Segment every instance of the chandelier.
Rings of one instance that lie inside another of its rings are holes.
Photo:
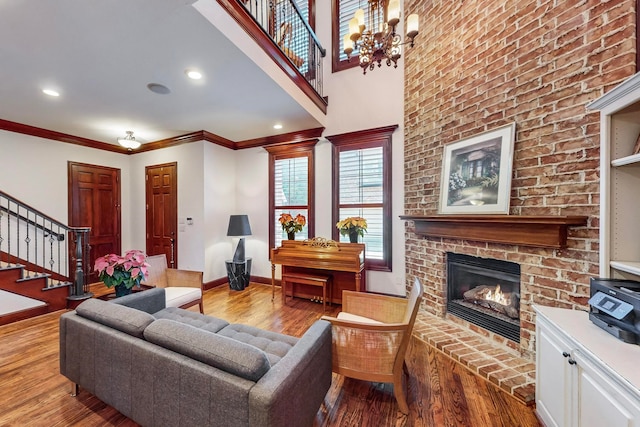
[[[407,31],[406,36],[408,40],[403,43],[400,35],[396,33],[396,26],[400,20],[400,0],[368,0],[368,12],[366,18],[364,9],[360,8],[356,11],[354,16],[349,22],[349,31],[343,39],[344,51],[350,61],[353,50],[359,48],[359,64],[363,69],[363,74],[367,73],[367,69],[374,70],[376,62],[380,68],[384,60],[389,67],[393,63],[394,68],[397,68],[397,62],[401,55],[401,45],[408,44],[413,47],[415,37],[418,33],[418,14],[408,15],[406,27]],[[368,22],[365,24],[365,17]]]

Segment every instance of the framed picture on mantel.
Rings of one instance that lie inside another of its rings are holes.
[[[515,123],[449,144],[444,147],[439,208],[439,214],[509,214],[509,208],[515,134]]]

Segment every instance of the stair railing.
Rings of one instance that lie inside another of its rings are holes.
[[[0,190],[0,260],[4,263],[3,267],[24,266],[28,277],[49,276],[48,287],[72,284],[70,288],[69,299],[77,300],[91,297],[86,279],[89,273],[89,237],[90,227],[71,227],[64,224]]]
[[[326,55],[326,51],[322,46],[315,33],[309,24],[306,16],[308,11],[305,7],[305,14],[297,4],[295,0],[237,0],[252,17],[255,22],[259,25],[310,84],[319,96],[323,97],[322,74],[322,60]]]

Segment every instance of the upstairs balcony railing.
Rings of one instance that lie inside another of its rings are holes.
[[[317,105],[326,112],[326,101],[323,97],[323,59],[326,55],[326,51],[321,45],[316,35],[308,22],[308,11],[306,7],[301,9],[295,0],[217,0],[245,29],[260,44],[262,39],[267,39],[271,46],[261,45],[267,51],[273,51],[274,44],[289,64],[306,82],[314,92],[315,97],[320,101],[314,100]],[[249,25],[247,21],[240,11],[244,12],[254,26]],[[282,67],[295,82],[296,78],[289,73],[288,67]]]
[[[46,215],[0,190],[0,257],[0,267],[25,266],[27,277],[42,276],[49,277],[49,286],[59,286],[71,283],[69,299],[82,299],[89,294],[86,278],[89,271],[89,227],[70,227]]]

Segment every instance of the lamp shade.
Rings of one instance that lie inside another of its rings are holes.
[[[252,234],[251,229],[249,222],[248,215],[231,215],[229,221],[227,236],[248,236]]]

